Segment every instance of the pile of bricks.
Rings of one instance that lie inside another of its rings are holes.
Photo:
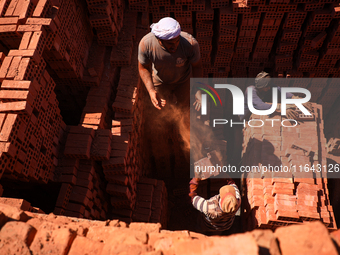
[[[118,0],[106,0],[102,1],[96,0],[86,0],[88,10],[90,14],[89,20],[92,28],[94,28],[100,45],[111,46],[117,44],[118,40],[118,36],[119,32],[122,27],[123,20],[124,16],[124,1]]]
[[[54,182],[61,183],[61,187],[59,193],[56,203],[54,213],[60,215],[66,215],[80,218],[97,219],[106,219],[108,210],[108,196],[105,191],[105,180],[101,170],[101,166],[98,161],[108,158],[110,150],[111,136],[110,130],[102,129],[95,130],[91,128],[87,128],[80,126],[67,126],[64,139],[62,141],[58,160],[58,164],[51,179]]]
[[[59,140],[66,126],[62,120],[54,89],[56,85],[54,81],[45,69],[46,63],[42,56],[44,48],[47,42],[47,37],[53,33],[54,24],[50,19],[40,18],[27,18],[28,12],[35,17],[39,17],[45,13],[46,6],[40,0],[34,9],[34,4],[21,5],[24,16],[12,17],[12,13],[0,19],[7,20],[14,20],[17,35],[22,37],[20,41],[13,40],[8,36],[6,45],[11,48],[3,60],[0,70],[2,83],[0,90],[0,104],[1,154],[1,176],[12,179],[18,179],[24,181],[35,181],[47,183],[53,170],[57,163],[58,148]],[[22,1],[11,1],[8,8],[16,6],[15,3],[22,4]],[[24,22],[23,26],[19,22]],[[18,46],[14,42],[19,42]]]
[[[132,220],[142,222],[161,223],[162,228],[166,228],[167,224],[167,191],[165,185],[163,181],[149,178],[141,177],[137,184],[137,191],[136,206],[134,211],[132,215]]]
[[[54,29],[46,39],[46,45],[43,56],[45,60],[54,72],[53,77],[59,85],[59,80],[68,79],[73,79],[73,85],[82,85],[82,79],[84,75],[89,51],[92,41],[92,37],[91,28],[88,20],[85,14],[86,7],[79,1],[75,0],[73,1],[60,1],[54,7],[52,1],[39,1],[45,3],[44,8],[47,11],[39,15],[33,15],[33,17],[51,18],[51,21],[54,25]]]
[[[129,10],[136,12],[145,17],[141,19],[147,24],[146,11],[152,16],[150,23],[158,22],[163,17],[172,16],[180,22],[182,30],[193,34],[199,42],[203,64],[204,77],[254,77],[264,69],[270,70],[276,75],[287,75],[291,77],[339,77],[340,73],[337,62],[340,58],[340,51],[338,50],[340,9],[339,4],[333,1],[318,3],[295,1],[291,2],[283,1],[255,1],[233,0],[230,4],[229,1],[179,0],[174,2],[154,0],[153,2],[129,0]],[[327,85],[323,84],[316,85],[307,83],[306,86],[314,96],[313,101],[323,105],[326,115],[340,94],[331,84],[330,90],[321,91]]]
[[[244,206],[246,210],[245,217],[248,229],[259,228],[272,228],[309,221],[321,220],[328,229],[336,229],[336,224],[332,207],[330,203],[327,185],[326,156],[327,158],[326,143],[323,132],[323,125],[322,106],[313,103],[313,110],[314,120],[299,121],[299,125],[295,127],[288,121],[284,121],[285,118],[280,116],[274,116],[268,119],[283,121],[285,126],[276,125],[272,126],[253,127],[247,126],[244,130],[243,155],[242,163],[243,167],[259,166],[264,172],[253,169],[245,178],[246,193]],[[250,121],[257,119],[266,120],[268,116],[260,116],[252,115]],[[315,142],[310,144],[311,138]]]
[[[337,255],[339,246],[339,230],[329,233],[327,229],[322,223],[318,222],[278,228],[274,232],[264,229],[226,236],[207,236],[187,230],[171,231],[162,229],[160,224],[135,222],[128,224],[118,220],[108,220],[104,221],[80,219],[69,217],[33,213],[28,211],[23,211],[17,206],[7,202],[0,204],[0,231],[2,251],[7,254],[12,254],[19,250],[21,254],[46,254],[58,251],[66,255],[87,254],[113,254],[119,252],[131,254],[165,253],[174,254],[211,254],[215,252],[222,253],[226,250],[251,255],[259,254],[260,250],[271,250],[282,251],[282,254],[311,254],[315,251],[323,251],[329,255]],[[293,241],[291,236],[295,237]],[[309,243],[311,245],[303,245]]]
[[[113,48],[110,61],[113,66],[130,66],[132,57],[132,54],[133,42],[136,41],[137,14],[138,13],[131,12],[125,14],[124,19],[123,26],[118,38],[118,43]]]

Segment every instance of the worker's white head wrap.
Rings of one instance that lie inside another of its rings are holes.
[[[170,40],[180,35],[181,29],[180,24],[174,19],[170,17],[166,17],[161,19],[158,23],[154,23],[149,27],[152,29],[151,31],[157,38],[165,40]]]

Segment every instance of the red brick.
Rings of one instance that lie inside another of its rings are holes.
[[[318,190],[314,190],[302,189],[297,189],[296,192],[297,196],[304,195],[317,196],[318,194]]]
[[[1,17],[4,13],[3,14],[4,8],[5,8],[8,1],[6,0],[0,0],[0,13]]]
[[[29,44],[27,49],[30,50],[36,50],[39,42],[40,42],[41,39],[43,34],[42,31],[37,31],[39,32],[34,32],[32,36]]]
[[[19,50],[23,50],[27,49],[30,41],[31,35],[32,37],[32,32],[26,32],[24,33],[19,46]]]
[[[13,239],[17,239],[24,242],[27,246],[30,246],[37,231],[35,228],[28,224],[23,222],[17,222],[11,221],[13,222],[7,222],[2,228],[0,232],[1,239],[11,238]]]
[[[0,100],[2,99],[3,101],[8,100],[12,101],[17,100],[25,100],[31,105],[33,105],[35,97],[28,91],[16,90],[18,91],[12,90],[1,90],[0,93]]]
[[[5,16],[14,16],[13,14],[15,9],[17,5],[19,0],[12,0],[9,5],[6,11]]]
[[[70,197],[70,200],[75,202],[80,203],[87,207],[89,203],[89,201],[88,197],[84,196],[86,195],[75,194],[77,193],[72,193]]]
[[[12,131],[13,126],[18,116],[17,114],[7,114],[6,118],[2,127],[0,134],[0,141],[4,142],[8,141],[8,139]],[[0,108],[1,110],[1,106]]]
[[[72,189],[72,185],[65,183],[63,183],[60,189],[56,204],[57,207],[66,208],[66,206],[68,203],[71,193]]]
[[[77,186],[73,187],[71,194],[71,197],[73,193],[85,196],[89,198],[90,199],[92,199],[92,192],[89,190],[85,188]]]
[[[320,214],[318,213],[307,211],[308,210],[304,211],[300,210],[301,211],[298,211],[300,219],[301,218],[316,219],[320,219]]]
[[[70,184],[75,185],[77,180],[76,176],[72,175],[68,175],[62,174],[63,175],[55,176],[54,175],[55,179],[54,180],[55,182],[66,183]]]
[[[293,195],[293,189],[281,189],[273,188],[272,193],[273,197],[275,194],[280,194]]]
[[[18,81],[19,80],[24,80],[28,65],[29,65],[30,59],[31,58],[22,58],[22,59],[19,66],[18,71],[18,72],[14,78],[14,80]]]
[[[95,130],[94,130],[91,128],[86,128],[79,126],[70,126],[70,129],[69,133],[72,134],[84,134],[89,135],[93,138],[95,134]]]
[[[55,171],[56,173],[65,174],[77,175],[77,167],[73,166],[69,166],[71,167],[56,167]]]
[[[0,33],[10,32],[15,33],[17,29],[17,25],[0,25]]]
[[[104,170],[106,168],[116,167],[120,167],[124,166],[124,158],[122,157],[118,157],[116,158],[110,158],[109,160],[105,161],[102,162]]]
[[[79,186],[87,188],[91,190],[93,189],[93,182],[88,180],[78,179],[77,180],[76,185]]]
[[[14,57],[9,68],[7,73],[6,78],[10,79],[15,77],[16,73],[18,72],[18,68],[21,60],[21,56],[17,57]]]
[[[82,214],[84,214],[85,208],[85,206],[75,203],[73,203],[69,202],[66,207],[66,211],[67,210],[75,212],[78,212]]]
[[[275,197],[275,199],[284,200],[292,201],[296,201],[296,196],[294,195],[278,194],[276,194]]]
[[[26,50],[10,50],[8,54],[8,56],[17,56],[28,57],[32,57],[33,60],[37,63],[41,62],[40,61],[40,56],[39,56],[37,51],[28,49]]]
[[[59,228],[56,224],[54,228],[47,227],[44,222],[38,229],[38,231],[30,247],[33,254],[67,254],[73,241],[77,236],[76,232],[68,228]]]
[[[29,248],[25,243],[24,241],[19,240],[15,237],[16,238],[10,237],[12,238],[0,238],[1,253],[4,254],[15,254],[26,255],[30,255],[32,254]],[[12,252],[15,251],[15,253]]]
[[[295,219],[299,219],[299,215],[297,211],[295,210],[288,210],[288,207],[287,210],[283,209],[279,209],[275,214],[276,214],[276,218],[279,220],[287,220],[287,218]]]
[[[16,208],[21,210],[28,211],[31,209],[31,204],[27,201],[23,199],[9,198],[4,197],[0,197],[0,203],[15,207]]]
[[[28,217],[26,213],[19,209],[12,206],[11,206],[4,204],[0,204],[0,211],[2,212],[9,218],[20,221],[25,221],[25,223],[28,219]]]
[[[10,156],[14,158],[17,151],[17,147],[13,144],[8,142],[9,143],[1,142],[0,143],[0,152],[5,153],[6,153]]]
[[[7,25],[14,24],[18,24],[19,18],[17,17],[1,17],[0,20],[0,25]],[[3,2],[5,2],[4,0]],[[1,6],[1,2],[0,4]]]
[[[101,254],[104,246],[104,244],[100,242],[97,242],[85,237],[77,236],[73,242],[68,254],[71,255],[75,255],[94,254]]]
[[[2,81],[6,76],[10,67],[11,63],[13,59],[13,57],[5,57],[4,61],[3,61],[1,66],[0,69],[0,81]]]
[[[19,0],[17,5],[13,13],[13,16],[19,16],[19,18],[20,20],[26,18],[27,15],[29,10],[30,1],[24,0]]]
[[[57,30],[57,27],[54,21],[50,18],[34,18],[32,17],[27,19],[26,24],[31,25],[41,25],[48,26],[51,31],[54,32]]]
[[[6,118],[6,114],[4,113],[0,113],[0,132],[1,130],[1,129]]]
[[[278,240],[280,247],[281,253],[286,255],[295,254],[299,254],[324,255],[329,254],[327,255],[338,254],[333,244],[326,228],[322,223],[317,221],[318,222],[309,223],[301,225],[290,226],[286,227],[282,227],[275,230],[275,234]],[[314,238],[317,236],[319,238]]]
[[[35,91],[37,89],[33,82],[29,81],[18,81],[8,80],[4,80],[2,83],[1,88],[4,89],[19,89],[28,90],[32,87]]]
[[[318,213],[318,211],[317,207],[312,206],[302,205],[301,206],[300,204],[296,206],[297,210],[300,211],[306,211],[314,213]]]
[[[14,102],[4,103],[0,104],[0,112],[24,112],[28,114],[29,115],[31,115],[33,110],[31,105],[26,101],[17,101],[19,102]]]
[[[0,212],[0,228],[2,228],[8,220],[8,217],[2,212]]]
[[[297,199],[297,201],[296,199],[298,207],[299,205],[304,206],[311,206],[316,208],[318,206],[318,202],[316,201],[305,200],[301,199]]]

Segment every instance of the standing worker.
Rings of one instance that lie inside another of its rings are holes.
[[[199,47],[198,43],[192,35],[182,31],[179,23],[173,18],[167,17],[161,19],[158,23],[151,24],[151,32],[143,37],[139,44],[139,51],[138,56],[139,66],[139,74],[149,94],[153,106],[160,110],[165,106],[168,100],[174,103],[178,103],[180,107],[189,107],[190,97],[190,77],[202,77],[202,66]]]
[[[144,36],[139,43],[138,60],[139,73],[142,81],[149,95],[150,99],[146,98],[146,132],[151,146],[153,161],[156,166],[158,178],[167,179],[176,175],[174,164],[180,162],[174,159],[175,155],[174,151],[179,149],[178,146],[182,146],[184,151],[186,164],[189,162],[190,134],[190,77],[202,77],[202,64],[200,55],[199,44],[193,36],[181,30],[180,24],[174,18],[166,17],[151,25],[151,32]],[[182,136],[183,144],[179,140],[177,131]],[[183,176],[186,171],[180,171]],[[189,170],[189,166],[184,168]]]

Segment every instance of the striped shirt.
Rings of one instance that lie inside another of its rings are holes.
[[[240,192],[236,184],[231,184],[235,189],[236,193],[236,197],[238,201],[238,205],[236,210],[232,213],[226,213],[222,211],[220,203],[220,194],[216,195],[207,200],[197,195],[193,198],[192,203],[194,207],[205,215],[204,220],[205,218],[205,223],[206,227],[210,230],[216,230],[221,231],[228,230],[232,225],[234,221],[236,213],[241,204]]]

